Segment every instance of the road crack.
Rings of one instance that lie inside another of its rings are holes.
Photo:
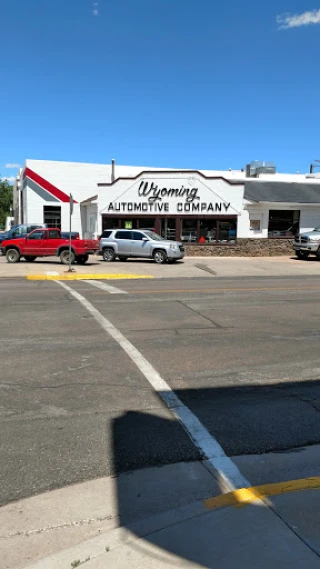
[[[26,537],[51,531],[61,530],[70,528],[79,527],[85,526],[98,523],[105,521],[109,521],[118,517],[118,516],[107,515],[109,516],[90,518],[78,520],[62,524],[33,529],[34,530],[19,531],[2,536],[0,534],[0,540],[6,540],[13,539],[17,537]]]

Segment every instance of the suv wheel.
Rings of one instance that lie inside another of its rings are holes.
[[[158,264],[162,264],[166,262],[167,258],[165,252],[162,250],[155,250],[153,254],[153,260]]]
[[[113,249],[111,248],[105,248],[102,254],[104,261],[109,262],[110,262],[114,261],[115,257],[115,253]]]
[[[309,257],[310,253],[306,251],[304,251],[296,250],[296,255],[298,259],[307,259]]]
[[[9,264],[10,263],[15,263],[20,261],[20,254],[19,250],[15,249],[8,249],[6,252],[6,258]]]

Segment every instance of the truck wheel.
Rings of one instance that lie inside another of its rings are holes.
[[[113,249],[111,248],[105,248],[102,253],[104,261],[111,262],[115,260],[115,253]]]
[[[69,250],[63,250],[60,254],[60,260],[62,264],[67,265],[69,264],[70,260],[69,256],[70,254]],[[75,256],[73,252],[71,250],[71,264],[73,264],[75,260]]]
[[[310,253],[305,251],[296,250],[296,255],[298,259],[307,259],[309,257]]]
[[[20,254],[19,250],[15,249],[8,249],[6,252],[6,258],[8,263],[15,263],[20,261]]]
[[[165,252],[162,250],[155,250],[153,254],[153,260],[158,264],[162,264],[166,262],[167,258]]]
[[[88,261],[89,257],[89,255],[80,255],[82,256],[77,256],[76,258],[76,262],[81,265],[83,265]]]
[[[25,260],[28,262],[32,262],[36,260],[36,256],[25,256]]]

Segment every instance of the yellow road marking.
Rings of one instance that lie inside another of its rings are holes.
[[[303,491],[313,489],[320,489],[320,477],[310,477],[312,478],[307,478],[290,481],[269,484],[253,487],[240,489],[215,497],[208,499],[203,502],[208,509],[212,509],[230,506],[239,507],[243,506],[258,499],[264,500],[262,499],[269,497],[283,494],[293,492]]]
[[[147,275],[127,274],[69,274],[63,274],[61,275],[28,275],[26,280],[51,280],[55,281],[74,280],[103,280],[110,279],[108,280],[141,279],[150,279],[155,277]]]

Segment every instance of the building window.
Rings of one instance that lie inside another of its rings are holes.
[[[102,230],[120,229],[125,230],[145,230],[154,231],[159,234],[165,239],[172,240],[181,241],[187,244],[194,244],[198,243],[205,244],[231,244],[236,241],[237,231],[237,217],[198,217],[194,216],[186,217],[170,216],[172,217],[146,218],[133,218],[127,217],[113,218],[102,215]]]
[[[160,232],[161,236],[165,239],[172,240],[176,240],[176,218],[165,218],[160,220]]]
[[[236,220],[218,220],[218,222],[217,241],[221,243],[231,242],[235,242],[236,240],[237,224]]]
[[[237,218],[231,219],[212,219],[202,218],[199,223],[200,224],[197,241],[201,243],[233,243],[236,241],[237,231]]]
[[[61,206],[44,206],[43,209],[43,222],[49,226],[47,227],[52,227],[61,229]]]
[[[217,238],[217,220],[215,219],[208,219],[204,218],[200,220],[200,231],[199,242],[205,243],[209,243],[216,242]]]
[[[250,219],[250,230],[255,231],[260,231],[261,229],[261,220],[259,219]]]
[[[198,220],[196,219],[182,219],[181,222],[181,241],[190,243],[197,242],[198,240]]]
[[[121,228],[121,220],[120,223],[118,218],[111,218],[102,216],[102,230],[110,229],[110,230],[114,229],[118,229]]]
[[[283,237],[290,238],[294,237],[299,232],[300,210],[270,210],[269,213],[268,238],[279,238]]]
[[[109,229],[140,229],[142,230],[147,229],[153,231],[155,230],[156,219],[154,218],[121,218],[110,218],[103,215],[102,218],[102,230]]]

